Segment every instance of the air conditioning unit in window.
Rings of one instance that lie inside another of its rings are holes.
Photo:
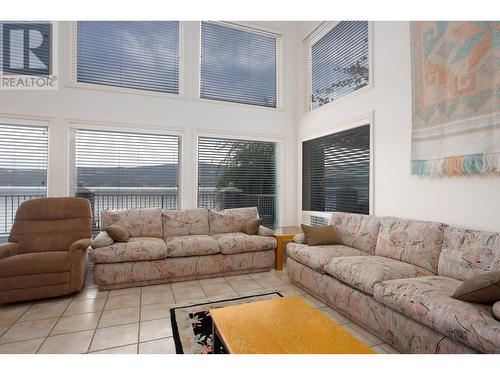
[[[301,222],[308,225],[312,225],[317,226],[326,225],[328,224],[330,219],[331,213],[327,212],[313,212],[303,211],[302,214],[302,218]]]

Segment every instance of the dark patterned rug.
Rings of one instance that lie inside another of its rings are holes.
[[[212,346],[213,342],[212,331],[212,319],[208,311],[215,308],[248,303],[282,297],[278,291],[269,293],[239,297],[230,298],[222,300],[215,300],[211,299],[204,302],[190,305],[175,307],[170,310],[173,333],[177,354],[212,354]],[[225,352],[223,347],[221,352]]]

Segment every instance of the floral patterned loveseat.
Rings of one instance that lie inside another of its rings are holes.
[[[211,211],[203,209],[175,210],[163,210],[159,208],[106,211],[101,212],[102,229],[114,224],[118,224],[127,228],[131,238],[126,242],[116,242],[108,246],[91,249],[90,258],[94,264],[93,279],[100,289],[110,289],[214,277],[266,271],[273,267],[276,244],[273,231],[260,225],[256,235],[249,235],[241,232],[242,226],[246,220],[259,217],[256,207]]]
[[[483,272],[500,270],[500,234],[451,227],[441,223],[418,221],[392,217],[381,217],[342,213],[333,213],[329,223],[335,226],[341,239],[342,245],[311,246],[305,245],[303,236],[296,236],[295,241],[287,245],[287,271],[291,280],[361,325],[387,343],[406,353],[500,353],[500,322],[494,319],[491,306],[460,301],[450,297],[462,281]]]

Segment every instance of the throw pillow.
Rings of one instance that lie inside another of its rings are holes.
[[[484,272],[465,281],[457,288],[452,297],[456,299],[468,302],[486,304],[490,304],[494,303],[500,299],[500,271],[495,271],[491,272]]]
[[[334,226],[330,225],[320,226],[311,226],[302,224],[301,226],[304,233],[307,244],[311,246],[320,245],[331,245],[340,244],[339,236]]]
[[[125,228],[119,225],[114,224],[107,227],[105,230],[110,237],[116,241],[121,242],[125,242],[130,238],[129,231]]]
[[[242,232],[243,232],[249,235],[255,235],[257,232],[262,221],[262,219],[258,218],[253,218],[245,221],[242,225]]]
[[[500,300],[493,305],[492,310],[493,315],[496,319],[500,321]]]
[[[109,246],[113,244],[114,240],[109,236],[107,232],[103,231],[101,231],[91,242],[90,244],[93,249],[103,247]]]

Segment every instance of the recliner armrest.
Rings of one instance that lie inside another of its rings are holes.
[[[12,256],[17,255],[18,246],[17,243],[12,242],[8,242],[6,243],[0,244],[0,259],[3,259]]]
[[[84,251],[90,246],[90,244],[91,240],[87,238],[83,239],[81,239],[76,241],[70,246],[69,251],[71,253],[72,253],[79,250]]]

